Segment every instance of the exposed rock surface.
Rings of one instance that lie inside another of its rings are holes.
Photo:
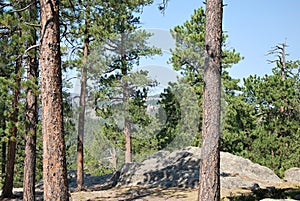
[[[145,185],[149,186],[178,187],[196,188],[198,184],[200,156],[200,148],[194,147],[186,147],[186,148],[172,152],[165,151],[161,151],[149,156],[141,163],[129,163],[122,166],[113,177],[114,185],[118,186],[127,185]],[[272,183],[280,183],[281,179],[271,170],[263,166],[254,163],[247,159],[227,153],[221,151],[221,188],[247,188],[251,189],[266,186]]]
[[[285,175],[284,179],[289,182],[295,184],[300,184],[300,168],[291,168],[285,171]]]

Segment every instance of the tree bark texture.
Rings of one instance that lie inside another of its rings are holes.
[[[23,201],[35,201],[35,189],[36,155],[36,131],[38,120],[38,109],[37,94],[34,86],[30,86],[27,91],[26,100],[26,117],[27,121],[26,125],[25,148],[24,170],[23,191]],[[28,63],[29,63],[27,71],[27,79],[32,81],[37,87],[38,83],[38,68],[37,51],[33,49],[29,54]],[[30,17],[32,20],[37,19],[36,1],[34,0],[31,2],[36,6],[32,9],[30,9]],[[30,46],[36,45],[37,37],[36,31],[33,28],[30,33],[32,37],[32,43],[30,43]]]
[[[223,5],[222,0],[206,0],[206,25],[205,48],[204,80],[203,116],[202,131],[202,144],[201,153],[199,191],[198,200],[209,201],[220,201],[220,178],[219,174],[220,170],[220,149],[219,145],[220,137],[220,122],[221,100],[221,55],[222,33],[222,25]]]
[[[19,75],[19,72],[21,68],[22,64],[22,58],[18,58],[16,62],[15,72],[16,76],[15,80],[16,84],[15,88],[13,90],[13,107],[12,105],[13,110],[11,116],[11,121],[13,122],[13,126],[10,129],[10,134],[8,142],[7,158],[6,175],[5,179],[2,193],[1,197],[4,198],[9,198],[13,196],[13,186],[14,170],[15,166],[16,150],[16,141],[18,129],[17,127],[18,119],[19,107],[18,109],[20,91],[21,83],[21,79]]]
[[[64,135],[63,120],[62,81],[61,66],[59,32],[59,1],[51,0],[40,0],[41,12],[41,39],[40,54],[41,76],[41,87],[42,109],[42,123],[43,145],[43,173],[44,195],[44,200],[69,200],[68,189],[66,163],[66,157]]]

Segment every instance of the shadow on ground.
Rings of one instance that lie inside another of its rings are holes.
[[[300,187],[290,188],[282,188],[278,189],[271,187],[273,188],[263,189],[256,189],[251,191],[251,192],[239,195],[240,196],[233,195],[226,198],[223,198],[223,200],[236,201],[257,201],[261,200],[265,198],[278,199],[291,199],[300,200]]]

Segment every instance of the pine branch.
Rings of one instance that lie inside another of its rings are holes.
[[[30,52],[29,51],[36,48],[40,46],[40,44],[35,44],[37,45],[34,45],[26,49],[23,54],[18,56],[16,59],[16,60],[21,59],[19,58],[26,54],[28,53],[26,52]]]
[[[12,12],[21,12],[28,9],[30,7],[34,4],[34,2],[30,4],[23,8],[15,10],[9,11]]]
[[[9,6],[12,6],[12,4],[10,4],[0,3],[0,9],[2,9]]]
[[[34,24],[27,22],[25,22],[25,24],[31,26],[36,27],[40,29],[41,29],[41,26],[38,24]]]

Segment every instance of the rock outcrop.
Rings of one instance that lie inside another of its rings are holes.
[[[131,185],[133,186],[138,185],[156,186],[171,187],[177,187],[194,188],[198,186],[200,157],[200,148],[194,147],[188,147],[172,152],[164,151],[160,151],[148,157],[141,163],[129,163],[122,166],[113,177],[114,186]],[[271,185],[271,183],[280,183],[281,179],[271,170],[263,166],[254,163],[247,159],[227,153],[221,151],[221,188],[226,188],[230,189],[235,188],[247,188],[252,189]]]
[[[299,184],[300,186],[300,168],[291,168],[285,171],[285,175],[284,180],[293,184]]]

